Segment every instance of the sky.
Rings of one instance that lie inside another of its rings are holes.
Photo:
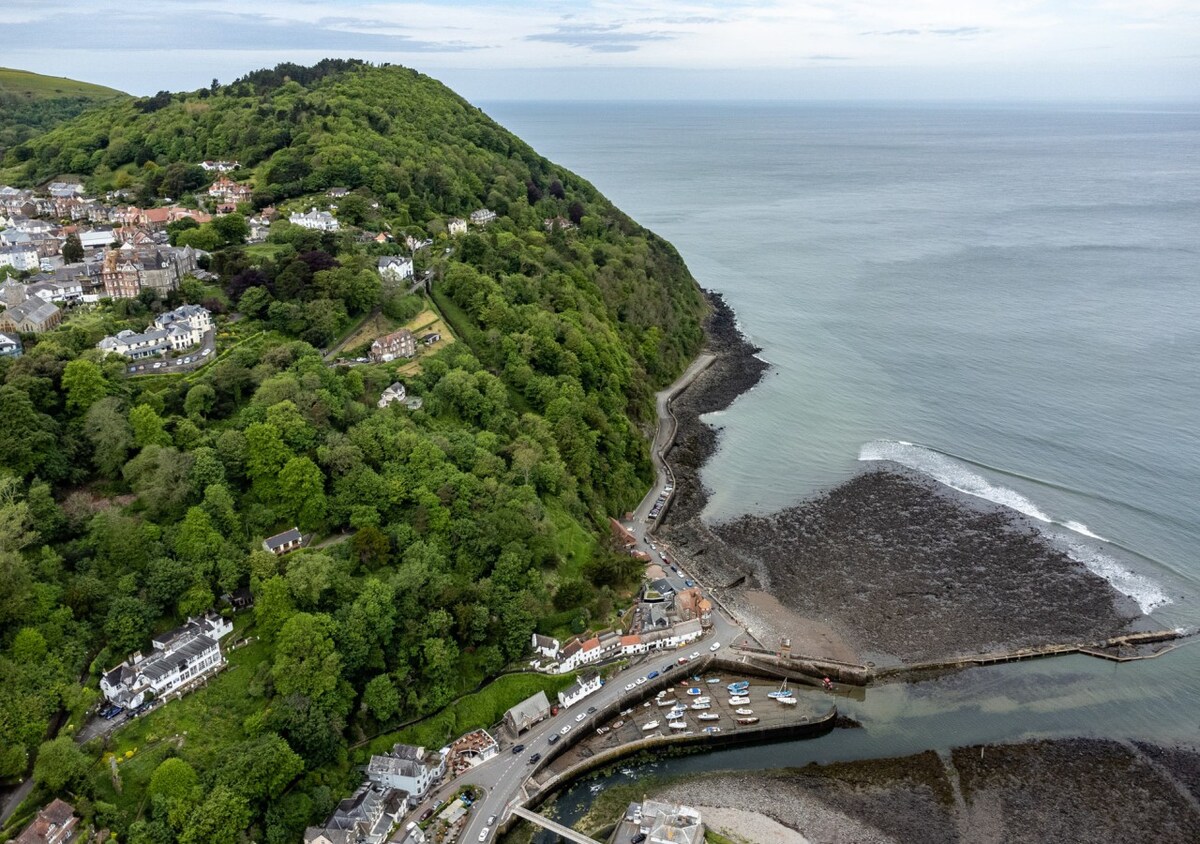
[[[652,0],[553,2],[546,0],[467,0],[463,2],[346,2],[342,0],[118,0],[7,0],[0,8],[0,65],[97,82],[136,94],[193,89],[283,61],[311,63],[329,55],[403,64],[439,78],[471,100],[657,100],[702,99],[1073,101],[1200,101],[1200,0]]]

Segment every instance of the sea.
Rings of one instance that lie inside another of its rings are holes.
[[[759,385],[707,421],[721,428],[719,450],[703,474],[713,493],[704,518],[714,521],[777,510],[829,488],[882,461],[899,463],[963,493],[1009,507],[1031,520],[1054,542],[1139,604],[1153,627],[1192,630],[1200,623],[1200,107],[782,103],[496,103],[483,109],[543,154],[588,179],[625,212],[675,244],[702,286],[722,293],[771,370]],[[656,773],[767,767],[893,755],[979,743],[1080,735],[1176,742],[1200,742],[1200,645],[1191,640],[1162,658],[1122,664],[1075,656],[977,669],[926,682],[877,686],[838,705],[864,725],[817,740],[738,749],[652,764]]]

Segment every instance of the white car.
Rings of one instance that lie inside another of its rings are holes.
[[[630,683],[626,685],[624,690],[628,692],[632,690],[636,687],[636,683]]]
[[[640,677],[635,681],[635,685],[636,685],[640,686],[646,682],[646,677],[642,676],[644,677]]]
[[[584,713],[579,713],[575,718],[576,723],[582,722],[586,716],[586,714]]]
[[[571,730],[571,725],[567,724],[562,727],[559,732],[562,736],[568,734]]]
[[[201,354],[202,357],[206,357],[212,353],[212,349],[204,349]]]
[[[701,656],[700,652],[696,651],[697,652],[694,652],[689,655],[689,659],[693,660],[698,658]]]
[[[709,650],[713,652],[717,651],[721,646],[720,642],[715,642],[710,646]]]
[[[490,830],[489,827],[484,827],[480,833],[478,837],[478,841],[482,842],[486,841]]]
[[[161,362],[155,362],[153,365],[153,369],[158,369],[163,366],[163,362],[159,361]]]

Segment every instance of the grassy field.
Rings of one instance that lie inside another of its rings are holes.
[[[223,749],[247,737],[242,726],[247,717],[261,712],[266,702],[263,697],[252,695],[249,688],[259,665],[269,659],[269,649],[265,643],[254,641],[227,653],[228,666],[200,689],[130,722],[110,737],[109,747],[92,774],[92,780],[101,799],[136,813],[140,807],[133,802],[144,796],[151,775],[159,763],[173,752],[200,769],[212,767]],[[237,618],[230,641],[238,641],[251,618],[244,613]],[[116,758],[121,787],[119,792],[112,779],[110,758]]]
[[[0,92],[23,97],[31,100],[64,97],[88,97],[99,99],[128,96],[123,92],[102,86],[61,77],[46,76],[18,69],[0,68]]]
[[[488,728],[500,721],[508,709],[539,691],[544,691],[552,700],[557,692],[571,684],[575,678],[574,673],[556,676],[533,674],[511,674],[503,676],[477,692],[463,697],[440,712],[418,723],[377,737],[354,751],[357,761],[366,761],[371,755],[386,752],[397,742],[439,749],[449,740],[473,729]]]

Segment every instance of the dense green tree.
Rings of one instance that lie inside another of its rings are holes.
[[[90,406],[85,417],[84,431],[92,445],[94,462],[102,475],[111,479],[118,477],[130,451],[134,445],[133,432],[121,408],[120,400],[114,396],[100,399]]]
[[[323,707],[335,704],[341,671],[341,659],[336,649],[333,638],[334,623],[328,616],[303,613],[292,615],[283,625],[276,640],[275,659],[272,671],[278,693],[284,696],[298,694]]]
[[[236,841],[251,820],[252,814],[247,801],[228,786],[218,785],[209,791],[203,802],[191,813],[179,838],[180,844],[208,844],[219,841]]]
[[[165,820],[175,830],[181,830],[188,818],[202,799],[203,794],[196,771],[190,764],[180,758],[168,758],[157,767],[151,777],[148,789],[152,810],[155,815]]]
[[[144,447],[148,445],[170,445],[172,441],[171,437],[166,431],[163,421],[151,406],[140,404],[130,410],[129,419],[135,443],[140,447]]]
[[[80,358],[69,362],[64,369],[62,376],[62,385],[67,397],[67,407],[81,413],[86,412],[91,406],[108,394],[108,384],[100,367],[92,361]]]
[[[88,758],[69,736],[62,736],[44,743],[39,747],[33,773],[34,781],[53,792],[61,792],[76,783],[85,775],[89,762]]]
[[[326,510],[326,501],[324,489],[324,477],[319,468],[307,457],[301,456],[290,459],[285,465],[279,475],[279,484],[281,503],[285,517],[293,521],[303,529],[312,530],[323,524]]]
[[[78,234],[71,232],[65,239],[61,252],[62,257],[65,264],[70,264],[82,262],[84,258],[84,250]]]
[[[373,678],[367,684],[363,693],[363,706],[378,720],[382,722],[390,719],[398,710],[400,703],[400,698],[395,686],[390,677],[384,673]]]

